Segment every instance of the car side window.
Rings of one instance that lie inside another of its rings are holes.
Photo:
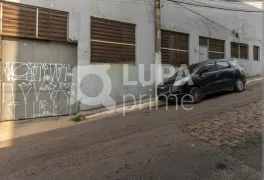
[[[216,65],[216,66],[218,70],[222,70],[230,68],[230,66],[227,62],[223,61],[219,61],[221,62],[217,62]]]
[[[210,62],[204,65],[204,66],[200,68],[199,72],[205,72],[203,73],[212,72],[216,71],[215,63],[214,62]]]
[[[230,64],[235,67],[240,67],[240,66],[236,61],[232,60],[233,61],[229,61]]]

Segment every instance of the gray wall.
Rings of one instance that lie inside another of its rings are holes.
[[[262,52],[262,36],[263,32],[262,23],[262,13],[247,13],[214,9],[210,8],[204,8],[184,5],[188,8],[197,13],[196,14],[172,2],[167,1],[163,8],[161,10],[161,24],[162,28],[169,30],[186,33],[190,34],[189,39],[189,57],[190,64],[199,62],[199,36],[201,36],[225,40],[225,58],[231,58],[231,42],[236,42],[248,44],[248,51],[249,59],[237,59],[239,63],[245,70],[248,77],[260,75],[262,74],[262,63],[263,59]],[[253,6],[254,3],[250,4],[242,3],[237,4],[222,2],[216,2],[207,5],[218,7],[244,9],[254,11],[261,11],[261,6],[257,7]],[[260,47],[260,61],[253,61],[253,46],[255,45]],[[239,33],[239,39],[231,32],[234,30]],[[205,3],[205,0],[197,0],[202,3]],[[210,19],[211,21],[207,20],[203,17]],[[254,4],[258,6],[258,3]]]
[[[72,79],[72,68],[77,65],[77,45],[56,42],[33,40],[10,38],[2,38],[2,84],[3,88],[2,97],[2,120],[22,119],[52,116],[71,114],[76,112],[76,105],[70,103],[71,98],[73,98],[75,94],[75,86]]]
[[[153,3],[134,3],[134,0],[124,0],[124,3],[117,1],[81,0],[73,1],[58,0],[51,2],[43,0],[12,0],[12,1],[50,8],[53,8],[69,12],[69,38],[73,40],[78,40],[78,66],[83,67],[96,64],[90,62],[90,24],[90,17],[94,16],[131,23],[136,24],[136,55],[135,64],[129,64],[129,80],[138,82],[137,85],[131,86],[123,86],[123,64],[110,64],[111,68],[107,72],[111,80],[112,87],[110,96],[114,99],[117,104],[123,102],[124,95],[132,94],[133,96],[137,98],[141,95],[149,95],[151,92],[154,96],[154,84],[149,86],[143,86],[139,81],[139,64],[144,64],[145,66],[144,72],[146,81],[150,79],[150,64],[154,64],[155,54],[155,42],[153,8]],[[79,88],[79,92],[82,91],[83,96],[80,95],[79,99],[85,101],[86,96],[92,96],[98,93],[101,89],[103,83],[98,83],[98,78],[93,78],[91,76],[86,78],[88,80]],[[94,105],[88,105],[85,103],[80,103],[80,110],[86,110],[102,106],[102,104]],[[127,101],[133,100],[131,96],[126,98]],[[150,93],[149,89],[153,89]]]
[[[136,24],[136,55],[135,64],[129,65],[129,79],[138,81],[139,77],[139,64],[145,64],[145,79],[148,80],[150,76],[150,64],[154,64],[155,53],[154,8],[154,1],[135,2],[135,0],[118,0],[114,1],[90,0],[76,0],[78,1],[62,0],[51,1],[43,0],[8,0],[32,5],[61,10],[69,12],[69,38],[78,41],[78,65],[83,67],[96,64],[91,63],[90,30],[91,28],[90,17],[93,16]],[[225,58],[231,57],[230,42],[233,41],[249,44],[249,59],[239,59],[239,63],[243,66],[248,76],[253,76],[261,74],[263,57],[261,56],[259,61],[253,61],[253,56],[252,49],[253,45],[258,45],[262,48],[262,13],[246,13],[199,7],[184,5],[191,9],[199,14],[193,13],[189,10],[166,0],[162,0],[161,17],[161,24],[163,29],[187,33],[189,34],[189,60],[190,64],[199,62],[199,36],[222,39],[226,42]],[[134,86],[123,86],[123,68],[122,64],[112,64],[108,72],[112,85],[111,97],[118,103],[123,101],[123,95],[132,94],[136,97],[140,95],[149,94],[149,89],[153,89],[153,86],[147,86],[143,87],[141,82]],[[204,3],[208,5],[217,7],[241,9],[252,10],[260,10],[261,6],[255,3],[249,4],[244,2],[237,4],[232,3],[203,0],[184,0],[184,2],[198,3],[196,4]],[[78,97],[82,100],[86,95],[90,96],[94,96],[99,93],[102,87],[102,83],[98,83],[98,78],[89,75],[78,90],[83,92],[83,96]],[[82,103],[79,110],[85,110],[101,106],[102,104],[95,106],[89,106]],[[240,34],[240,38],[236,38],[228,29],[235,30]],[[216,23],[214,24],[201,16],[206,17]]]

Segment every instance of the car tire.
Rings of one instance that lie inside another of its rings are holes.
[[[198,87],[192,87],[189,92],[189,96],[190,94],[193,98],[193,103],[196,104],[201,102],[203,98],[203,95],[200,88]]]
[[[241,78],[237,78],[234,85],[234,90],[237,92],[243,92],[245,88],[245,85],[242,79]]]

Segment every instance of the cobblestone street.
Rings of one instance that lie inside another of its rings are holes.
[[[213,116],[208,116],[198,117],[194,119],[197,120],[192,122],[179,128],[184,132],[188,133],[192,136],[202,141],[210,144],[218,148],[220,147],[225,149],[228,151],[232,152],[232,149],[236,147],[243,146],[245,142],[257,137],[261,137],[262,127],[261,115],[262,116],[263,101],[251,103],[244,106],[238,107],[232,109],[227,112],[223,112]]]

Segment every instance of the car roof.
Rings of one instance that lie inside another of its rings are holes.
[[[233,59],[231,58],[226,58],[222,59],[215,59],[215,61],[233,61]]]
[[[190,65],[190,66],[195,65],[196,65],[196,68],[195,69],[199,68],[202,64],[205,64],[209,62],[213,62],[224,61],[232,61],[235,59],[229,58],[225,58],[221,59],[211,59],[196,63]]]
[[[199,67],[203,64],[210,62],[214,61],[212,62],[218,61],[216,62],[221,61],[233,61],[233,59],[231,58],[225,58],[221,59],[211,59],[196,63],[190,65],[197,65],[197,67]]]
[[[198,67],[203,64],[214,61],[214,62],[217,61],[233,61],[233,59],[231,58],[225,58],[221,59],[211,59],[196,63],[192,64],[190,64],[190,66],[197,65],[197,67]]]
[[[233,61],[233,59],[231,58],[225,58],[221,59],[210,59],[202,62],[196,63],[199,64],[200,64],[213,61]]]

